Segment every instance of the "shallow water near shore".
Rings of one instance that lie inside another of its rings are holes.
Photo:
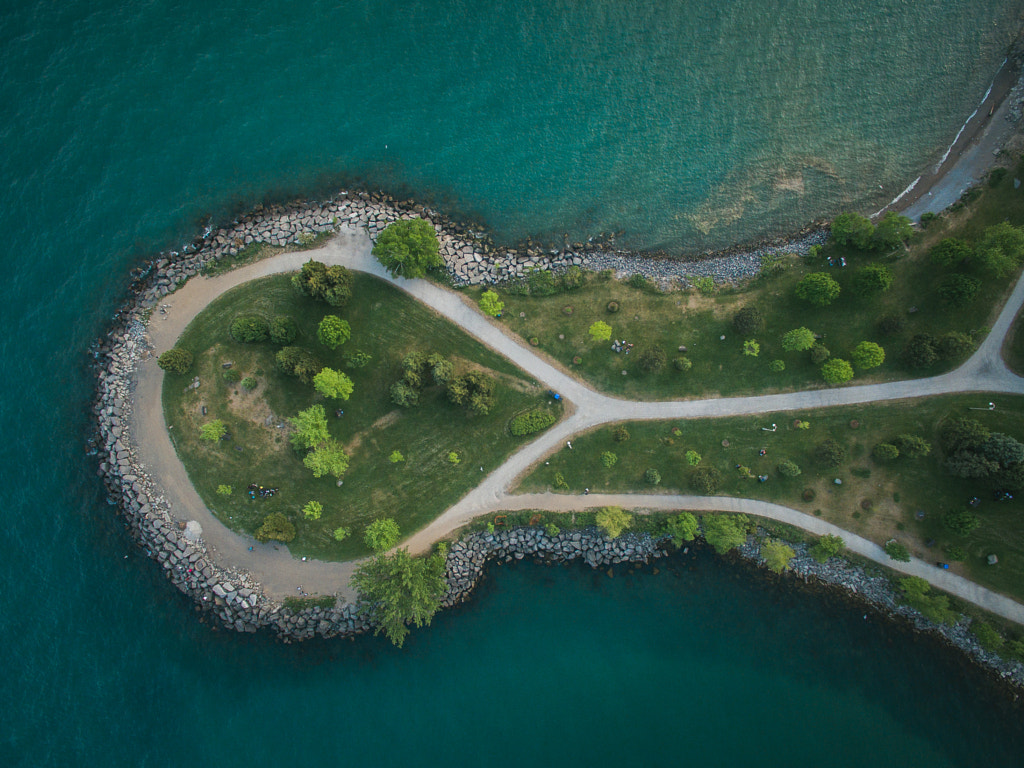
[[[0,764],[8,766],[375,764],[667,763],[735,764],[932,765],[1012,765],[1024,746],[1019,714],[957,655],[847,606],[762,581],[702,554],[684,575],[614,577],[573,568],[497,568],[474,600],[413,635],[401,653],[378,638],[295,647],[210,629],[130,543],[84,452],[92,387],[86,351],[121,301],[129,270],[160,249],[177,247],[206,220],[268,197],[308,194],[353,180],[435,201],[454,214],[481,218],[503,239],[626,230],[619,242],[636,247],[697,251],[789,229],[844,205],[886,202],[941,155],[992,79],[1024,5],[1017,1],[796,3],[557,3],[534,9],[514,2],[455,2],[443,18],[426,2],[285,3],[280,0],[200,5],[193,0],[123,3],[49,0],[0,9],[0,233],[4,234],[0,350],[0,644],[8,662],[0,681]]]

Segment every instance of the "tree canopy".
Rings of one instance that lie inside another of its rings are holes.
[[[326,397],[334,399],[348,400],[354,390],[354,385],[350,377],[343,373],[330,368],[325,367],[313,377],[314,388]]]
[[[789,331],[782,336],[782,346],[785,351],[802,351],[810,349],[815,344],[815,337],[813,332],[809,329],[805,327],[800,327]]]
[[[596,523],[605,535],[612,539],[618,538],[632,523],[632,514],[625,512],[621,507],[613,506],[601,508],[596,515]]]
[[[796,284],[796,296],[816,306],[822,307],[830,305],[840,293],[840,286],[831,276],[824,272],[809,273]]]
[[[504,303],[500,301],[497,293],[492,290],[486,290],[481,296],[479,302],[480,309],[486,314],[493,317],[500,315],[504,307]]]
[[[887,211],[877,225],[871,239],[871,244],[874,249],[888,251],[903,246],[910,238],[913,232],[911,219],[893,211]]]
[[[832,238],[838,245],[848,245],[861,250],[870,249],[875,228],[871,221],[862,215],[850,212],[841,214],[835,217],[830,228]]]
[[[366,528],[364,534],[364,541],[366,545],[376,552],[383,552],[393,547],[398,541],[400,537],[399,525],[391,518],[378,518],[370,523]]]
[[[339,265],[327,266],[311,259],[303,265],[299,273],[292,277],[292,285],[302,293],[316,300],[323,301],[332,306],[341,307],[347,304],[351,298],[353,281],[352,273],[346,268]]]
[[[854,374],[853,368],[848,361],[837,358],[831,358],[824,363],[821,368],[822,377],[829,385],[836,385],[844,383],[852,379]]]
[[[187,350],[179,348],[173,348],[162,353],[159,357],[157,361],[159,367],[167,372],[182,375],[187,374],[190,370],[193,364],[193,356],[191,352]]]
[[[348,322],[332,314],[328,314],[322,319],[318,326],[318,339],[320,343],[332,350],[347,342],[351,336],[351,328]]]
[[[868,341],[861,341],[851,353],[851,360],[854,366],[861,370],[864,370],[877,367],[883,363],[885,359],[885,353],[883,348],[876,343]]]
[[[272,540],[287,543],[295,539],[296,531],[294,524],[282,513],[276,512],[267,516],[260,527],[256,532],[255,537],[259,542],[266,542]]]
[[[760,553],[768,569],[775,573],[781,573],[790,568],[789,562],[797,555],[792,548],[784,542],[774,539],[767,539],[761,543],[760,549]]]
[[[299,412],[295,418],[288,418],[295,430],[290,438],[292,445],[298,449],[311,449],[328,440],[329,435],[325,410],[321,404],[315,404],[306,409]]]
[[[340,443],[332,438],[328,439],[318,445],[304,457],[303,464],[312,471],[314,477],[319,478],[329,474],[339,479],[347,471],[349,464],[349,458]]]
[[[746,530],[749,521],[745,515],[710,514],[703,517],[702,521],[705,540],[715,549],[718,554],[724,554],[732,549],[745,543],[747,535]]]
[[[443,266],[443,261],[439,253],[439,244],[433,225],[420,218],[392,222],[381,232],[371,252],[393,277],[416,278],[424,277],[428,269]]]
[[[603,321],[596,321],[589,327],[588,332],[595,341],[606,341],[611,338],[612,330],[611,326]]]

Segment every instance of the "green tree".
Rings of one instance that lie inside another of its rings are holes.
[[[374,625],[376,634],[382,633],[399,648],[403,645],[411,624],[417,627],[429,625],[447,589],[445,577],[446,549],[442,543],[436,552],[426,557],[413,558],[406,549],[401,549],[390,555],[380,552],[357,566],[350,583],[368,606],[370,622]]]
[[[271,341],[275,344],[282,346],[289,345],[294,341],[298,334],[298,327],[296,322],[291,316],[277,315],[271,321],[269,327],[269,336]]]
[[[1000,470],[999,464],[974,451],[965,449],[957,452],[948,457],[946,461],[946,466],[950,473],[956,477],[983,479],[995,476]]]
[[[688,371],[692,369],[692,362],[688,357],[682,356],[674,359],[673,364],[674,367],[677,371],[684,372]]]
[[[490,316],[495,317],[500,315],[504,307],[504,303],[500,301],[497,293],[491,289],[483,292],[480,298],[479,303],[481,311]]]
[[[416,278],[424,277],[428,269],[440,267],[444,264],[439,252],[439,244],[433,225],[422,219],[408,219],[394,222],[386,227],[380,234],[371,252],[393,277]]]
[[[861,250],[868,250],[872,244],[872,239],[875,233],[875,228],[871,221],[862,215],[850,212],[838,215],[833,221],[830,228],[832,239],[838,244],[844,246],[848,245]]]
[[[332,534],[335,541],[339,542],[343,541],[349,537],[351,530],[349,527],[342,526],[335,529]]]
[[[292,284],[300,292],[318,301],[323,301],[331,306],[344,307],[352,297],[353,276],[349,270],[339,265],[333,265],[329,267],[322,263],[311,260],[303,265],[300,272],[292,277]]]
[[[467,405],[470,411],[479,415],[486,415],[494,404],[494,380],[480,371],[472,371],[452,379],[449,383],[447,390],[448,399],[458,405]]]
[[[821,373],[824,380],[830,385],[838,385],[847,382],[853,378],[854,372],[852,367],[849,362],[838,358],[833,358],[826,361],[821,368]]]
[[[418,390],[410,386],[404,381],[398,381],[392,385],[389,392],[392,402],[399,406],[407,408],[415,406],[419,404],[419,394]]]
[[[391,518],[379,518],[369,523],[364,532],[364,543],[375,552],[384,552],[396,545],[400,537],[400,530],[398,524]]]
[[[800,466],[791,460],[787,459],[780,462],[777,468],[778,473],[786,477],[793,478],[799,476],[802,472]]]
[[[346,367],[350,369],[359,369],[364,367],[372,361],[372,355],[362,350],[357,350],[352,353],[347,353],[343,355]]]
[[[561,533],[561,529],[557,525],[553,523],[549,523],[544,526],[545,534],[550,538],[556,538]]]
[[[399,450],[395,450],[390,454],[389,459],[390,463],[400,463],[406,461],[404,456]]]
[[[319,360],[310,352],[303,348],[295,346],[286,346],[277,352],[275,359],[277,367],[282,373],[295,376],[305,384],[311,383],[314,377],[323,367]]]
[[[461,463],[461,459],[457,451],[450,451],[447,456],[447,461],[453,465],[457,465]]]
[[[327,440],[329,436],[325,410],[322,405],[316,404],[299,412],[295,418],[288,418],[294,429],[290,439],[293,446],[297,449],[308,449],[313,448]]]
[[[611,539],[617,539],[632,523],[632,515],[626,512],[621,507],[613,506],[601,508],[596,515],[596,521],[597,525],[606,536]]]
[[[603,451],[600,457],[602,465],[607,468],[613,467],[617,462],[618,458],[616,454],[610,451]]]
[[[980,451],[986,458],[998,462],[1002,468],[1024,461],[1024,445],[1012,437],[1001,433],[994,432],[980,445]]]
[[[951,331],[942,335],[937,342],[936,349],[941,359],[946,360],[954,360],[959,359],[965,356],[974,349],[975,344],[973,338],[967,334],[955,331]]]
[[[801,327],[788,331],[782,338],[782,346],[784,351],[802,351],[811,349],[815,343],[815,335],[811,330],[805,327]]]
[[[929,251],[929,258],[934,265],[946,268],[956,267],[972,258],[973,250],[967,243],[959,239],[950,237],[940,241]]]
[[[644,472],[644,482],[650,485],[657,485],[661,483],[661,476],[657,469],[649,468]]]
[[[432,353],[427,358],[426,364],[434,384],[440,386],[446,386],[452,378],[454,374],[454,366],[452,362],[439,353]]]
[[[823,364],[830,356],[830,351],[825,345],[820,342],[816,342],[810,349],[810,355],[811,361],[814,365],[819,366]]]
[[[767,539],[761,543],[760,550],[760,554],[769,570],[777,574],[790,569],[789,562],[797,555],[792,548],[784,542],[773,539]]]
[[[612,435],[614,442],[624,442],[630,440],[630,434],[627,428],[623,425],[619,425],[613,430]]]
[[[351,328],[348,322],[335,315],[325,315],[318,326],[318,340],[325,346],[333,350],[348,341],[351,336]]]
[[[881,346],[873,342],[867,341],[861,341],[851,353],[851,359],[854,366],[861,370],[877,367],[883,363],[885,359],[885,351]]]
[[[901,455],[910,458],[921,458],[929,455],[931,451],[931,444],[923,438],[919,436],[911,434],[901,434],[892,440],[893,445],[897,447]]]
[[[928,582],[922,578],[910,576],[900,579],[899,583],[902,590],[904,599],[907,605],[917,610],[926,618],[934,622],[951,625],[956,623],[958,616],[957,612],[949,608],[949,599],[944,595],[931,593],[931,588]]]
[[[253,343],[265,341],[269,336],[269,324],[264,318],[257,315],[240,315],[233,320],[229,329],[231,337],[236,341],[244,343]]]
[[[995,653],[999,652],[1004,646],[1004,639],[993,627],[980,620],[976,619],[971,622],[969,629],[975,636],[981,646],[986,650]]]
[[[874,249],[888,251],[901,247],[909,240],[913,233],[912,224],[910,219],[893,211],[887,211],[877,225],[871,240],[871,244]]]
[[[216,490],[216,494],[224,496],[229,496],[233,494],[233,489],[231,485],[223,484],[219,484]]]
[[[200,433],[200,439],[206,441],[216,443],[227,434],[227,428],[223,421],[219,419],[215,419],[201,426]]]
[[[173,348],[162,353],[157,360],[158,366],[166,372],[182,375],[189,373],[193,364],[193,356],[191,352],[187,350],[179,348]]]
[[[978,517],[968,510],[963,508],[955,510],[949,510],[943,517],[943,524],[950,532],[958,536],[965,537],[969,536],[980,524]]]
[[[769,370],[775,373],[780,373],[784,371],[786,366],[784,361],[780,359],[774,359],[769,364]]]
[[[259,542],[266,542],[272,540],[287,543],[295,539],[296,531],[294,524],[283,514],[279,512],[275,512],[266,517],[260,527],[256,532],[255,537]]]
[[[845,547],[845,542],[841,537],[829,534],[825,534],[809,550],[809,555],[819,563],[825,563],[829,558],[837,556],[842,552]]]
[[[745,515],[708,514],[702,517],[704,537],[708,544],[712,546],[718,554],[722,555],[746,542],[748,520]]]
[[[606,341],[611,338],[612,330],[611,326],[603,321],[596,321],[589,327],[588,332],[595,341]]]
[[[813,305],[821,307],[828,306],[837,298],[840,292],[840,285],[829,275],[823,272],[809,273],[797,283],[796,290],[797,296]]]
[[[939,360],[939,356],[937,348],[937,339],[930,334],[923,333],[914,335],[903,350],[903,358],[910,367],[919,369],[929,367]]]
[[[328,438],[325,442],[320,443],[304,457],[303,462],[304,466],[312,471],[314,477],[320,478],[328,474],[338,479],[347,471],[349,464],[349,457],[345,452],[341,444],[332,438]]]
[[[872,451],[872,457],[876,462],[883,463],[891,462],[897,459],[900,454],[899,449],[895,445],[888,443],[880,443],[875,445]]]
[[[314,389],[326,397],[336,399],[348,400],[354,389],[354,385],[351,379],[344,373],[325,367],[313,377]]]
[[[887,291],[891,286],[894,280],[894,275],[886,266],[878,264],[870,264],[861,268],[857,273],[854,279],[854,291],[860,295],[866,297]]]
[[[666,532],[672,539],[677,548],[680,547],[682,542],[690,542],[694,540],[699,528],[699,524],[696,516],[688,512],[684,512],[678,515],[666,518],[665,523],[665,528]]]
[[[739,335],[747,337],[755,335],[763,328],[764,322],[762,314],[758,308],[752,305],[748,305],[741,308],[734,317],[732,323],[734,329]]]
[[[976,298],[981,288],[981,281],[973,277],[958,273],[953,273],[946,276],[941,282],[938,288],[938,293],[942,301],[954,308],[959,308],[965,306]]]
[[[976,257],[979,264],[997,278],[1003,278],[1013,273],[1019,265],[1024,254],[1024,229],[1012,225],[1005,221],[989,227],[984,232]]]
[[[323,511],[323,504],[315,500],[309,500],[302,509],[304,517],[309,520],[318,520],[321,518]]]
[[[911,559],[909,550],[906,546],[894,540],[891,540],[884,545],[884,551],[892,560],[900,562],[910,562]]]
[[[815,450],[815,457],[820,465],[827,468],[835,468],[841,465],[846,456],[846,451],[837,441],[831,438],[827,438],[818,444]]]
[[[979,448],[990,436],[989,429],[975,419],[963,417],[958,417],[945,420],[940,428],[940,439],[944,450],[950,453],[966,450],[973,450]]]

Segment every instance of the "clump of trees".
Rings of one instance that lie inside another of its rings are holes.
[[[908,241],[913,232],[910,219],[892,211],[885,213],[876,227],[868,218],[856,213],[844,213],[836,217],[831,226],[831,234],[833,241],[840,245],[850,246],[863,251],[872,250],[889,251],[902,246]]]
[[[339,265],[327,266],[311,259],[303,265],[300,272],[292,277],[292,284],[299,292],[314,299],[336,307],[343,307],[348,303],[352,295],[353,279],[351,271]]]
[[[946,468],[956,477],[983,479],[998,487],[1016,491],[1024,487],[1024,445],[1014,438],[1002,433],[993,433],[975,419],[961,417],[947,420],[940,429],[940,437],[946,456]]]
[[[950,608],[948,597],[942,594],[932,593],[930,584],[922,578],[910,576],[900,579],[899,583],[902,591],[905,604],[917,610],[926,618],[937,623],[941,623],[950,625],[955,624],[959,617],[958,613]]]
[[[444,386],[450,383],[454,372],[454,365],[438,352],[427,355],[421,352],[414,352],[407,355],[401,362],[402,378],[392,386],[390,393],[393,402],[403,407],[412,407],[418,404],[421,391],[426,387],[432,385]]]
[[[444,263],[439,253],[439,244],[434,226],[426,220],[418,218],[393,222],[382,231],[371,252],[393,277],[416,278],[423,278],[429,269],[441,267]]]
[[[941,360],[956,360],[962,358],[974,349],[975,343],[973,337],[967,334],[955,331],[950,331],[940,337],[936,337],[931,334],[925,333],[916,334],[908,343],[903,351],[903,360],[911,368],[926,368]]]
[[[323,365],[315,355],[307,349],[296,346],[287,346],[276,352],[275,361],[279,371],[287,375],[295,376],[305,384],[311,383],[316,375],[323,369]]]

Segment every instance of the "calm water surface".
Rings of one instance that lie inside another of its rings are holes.
[[[870,207],[889,200],[938,159],[991,80],[1020,22],[1023,3],[1009,0],[718,2],[314,2],[181,0],[8,2],[0,5],[0,229],[3,264],[0,348],[0,644],[8,662],[0,681],[0,765],[42,766],[352,764],[704,764],[961,765],[1014,764],[1023,747],[1019,714],[937,645],[862,619],[862,612],[762,583],[701,556],[692,572],[613,578],[573,569],[498,570],[472,605],[443,616],[399,653],[375,639],[292,647],[219,633],[200,623],[130,544],[83,453],[91,388],[85,352],[121,299],[127,271],[148,255],[184,241],[202,221],[252,204],[354,182],[411,194],[488,223],[501,238],[582,236],[615,229],[631,247],[697,251],[781,231],[847,206]]]

